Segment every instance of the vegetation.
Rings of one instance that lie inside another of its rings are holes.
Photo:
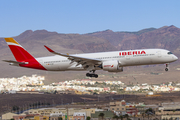
[[[100,118],[101,116],[102,120],[104,119],[104,113],[100,113],[99,116]]]
[[[58,117],[58,120],[63,120],[62,117]]]
[[[125,118],[128,120],[129,120],[129,115],[127,114],[125,114],[124,117]]]
[[[122,120],[123,120],[123,116],[121,115],[118,117]]]
[[[13,112],[14,111],[18,111],[19,109],[19,107],[15,105],[12,107]]]
[[[88,116],[87,116],[86,120],[90,120],[92,118]]]
[[[144,112],[147,114],[154,114],[154,110],[151,108],[148,109]]]
[[[114,115],[113,118],[114,119],[118,120],[120,118],[116,115]]]

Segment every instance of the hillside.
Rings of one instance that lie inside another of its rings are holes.
[[[115,46],[118,50],[132,49],[151,48],[160,48],[167,49],[173,51],[177,51],[175,50],[179,49],[180,37],[180,29],[172,25],[173,26],[165,26],[158,29],[152,28],[141,30],[137,32],[114,32],[110,30],[103,31],[101,32],[97,32],[89,34],[86,35],[91,36],[93,36],[108,40],[111,44]]]
[[[28,30],[24,32],[19,35],[14,37],[20,44],[34,56],[36,57],[49,56],[53,55],[47,51],[44,47],[44,45],[47,45],[55,50],[59,52],[73,54],[77,53],[100,52],[106,51],[125,50],[130,49],[153,48],[161,48],[170,50],[180,58],[180,29],[172,25],[173,26],[165,26],[157,29],[153,28],[149,28],[145,29],[135,32],[114,32],[111,30],[100,31],[92,33],[84,34],[63,34],[55,32],[50,32],[46,30],[35,30],[37,31]],[[49,80],[60,80],[58,81],[69,79],[81,78],[85,78],[85,72],[50,72],[35,70],[31,69],[21,68],[10,66],[6,63],[0,61],[1,68],[0,69],[0,78],[5,77],[16,77],[26,75],[38,74],[47,76]],[[6,43],[3,38],[0,38],[0,56],[1,60],[8,59],[14,59]],[[178,67],[179,60],[178,62],[173,63],[174,69]],[[127,71],[135,71],[137,68],[132,67]],[[100,71],[100,73],[106,74],[110,73]],[[9,36],[12,37],[14,36]],[[122,74],[124,73],[119,73]]]

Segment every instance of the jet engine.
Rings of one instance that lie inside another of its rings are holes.
[[[120,67],[120,65],[119,61],[115,60],[111,60],[113,61],[105,61],[102,63],[102,67],[104,71],[113,72],[122,72],[123,71],[123,67]]]

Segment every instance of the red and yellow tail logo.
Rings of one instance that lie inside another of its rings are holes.
[[[6,41],[14,56],[17,61],[20,62],[31,59],[34,59],[34,57],[30,54],[16,41],[12,38],[5,38]]]

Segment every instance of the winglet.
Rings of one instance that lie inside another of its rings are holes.
[[[53,50],[45,45],[43,46],[50,52],[54,54],[59,55],[66,57],[70,57],[69,56],[68,54],[58,53]]]
[[[43,46],[50,52],[56,52],[54,51],[45,45]]]

